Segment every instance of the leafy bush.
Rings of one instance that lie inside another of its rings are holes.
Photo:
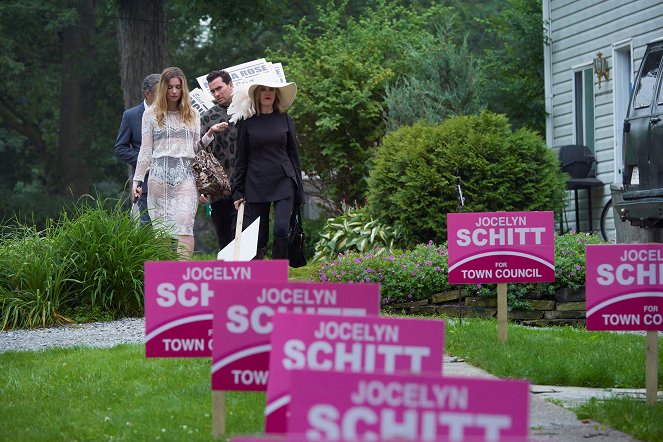
[[[143,265],[146,260],[172,260],[178,257],[172,245],[170,236],[158,228],[140,227],[127,211],[122,210],[121,206],[104,207],[104,202],[97,201],[93,204],[85,203],[73,209],[73,216],[64,211],[58,223],[51,223],[42,231],[26,225],[7,226],[0,241],[0,314],[1,328],[44,326],[68,321],[68,316],[94,313],[106,317],[110,316],[141,315],[143,311]]]
[[[322,263],[321,268],[311,276],[311,281],[348,282],[376,282],[381,284],[382,305],[430,299],[431,295],[461,287],[448,284],[448,261],[446,244],[438,247],[431,241],[427,244],[417,245],[413,250],[400,253],[381,256],[371,253],[350,252],[338,255],[335,259]],[[521,283],[508,285],[508,301],[509,309],[523,309],[529,307],[524,296],[536,290],[546,297],[553,297],[558,290],[564,288],[576,288],[585,284],[585,245],[604,243],[598,235],[582,233],[568,233],[555,236],[556,281],[552,283],[532,284]],[[496,297],[496,284],[475,284],[463,286],[470,296]]]
[[[512,283],[508,285],[507,293],[509,310],[516,309],[531,309],[530,305],[526,298],[529,295],[537,293],[543,298],[553,299],[558,291],[565,288],[573,290],[585,285],[585,246],[591,244],[608,244],[597,234],[571,232],[561,235],[555,234],[555,281],[550,283],[541,283],[537,284],[527,283]],[[484,284],[479,286],[478,295],[484,297],[496,297],[496,284]]]
[[[326,221],[319,235],[320,239],[315,245],[315,253],[314,260],[318,261],[322,259],[332,259],[340,253],[355,251],[362,253],[372,250],[374,255],[379,255],[392,251],[402,238],[401,229],[388,226],[370,216],[366,207],[354,207],[342,202],[342,214]]]
[[[305,255],[308,260],[312,260],[316,253],[315,248],[320,237],[320,233],[322,230],[326,221],[325,219],[314,219],[302,218],[302,225],[305,235]]]
[[[598,234],[585,233],[572,231],[564,234],[555,236],[555,282],[543,285],[545,292],[549,295],[554,295],[559,289],[564,288],[575,289],[581,286],[585,285],[585,267],[586,245],[607,244],[607,242],[602,240]]]
[[[40,233],[34,228],[18,225],[11,228],[11,233],[5,231],[0,246],[0,319],[2,323],[1,329],[16,327],[28,327],[43,326],[64,320],[63,307],[72,303],[72,298],[80,282],[70,278],[72,260],[61,258],[56,245],[57,239],[56,229],[48,229]]]
[[[384,138],[369,178],[369,210],[387,224],[401,224],[409,241],[422,242],[432,238],[437,244],[446,241],[446,214],[457,210],[455,185],[457,170],[461,178],[461,184],[466,201],[465,211],[478,212],[509,211],[561,210],[566,182],[559,170],[559,163],[555,154],[536,133],[526,129],[511,131],[506,117],[483,111],[480,115],[451,117],[439,125],[420,123],[391,132]]]

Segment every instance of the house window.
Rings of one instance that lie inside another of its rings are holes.
[[[581,145],[587,145],[594,153],[594,99],[593,88],[594,84],[593,75],[593,68],[589,67],[574,72],[574,109],[575,119],[574,123],[575,135],[575,143]]]

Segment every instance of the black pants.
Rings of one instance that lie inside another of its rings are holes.
[[[261,203],[247,203],[247,213],[244,220],[249,222],[244,224],[244,229],[247,227],[260,216],[260,222],[257,249],[266,248],[269,238],[269,214],[271,205],[274,204],[274,219],[273,230],[275,238],[287,238],[289,233],[291,216],[294,202],[294,190],[290,197],[278,201]]]
[[[211,217],[215,230],[219,246],[219,250],[221,250],[233,240],[235,235],[235,228],[237,212],[234,206],[232,198],[228,197],[211,203]]]

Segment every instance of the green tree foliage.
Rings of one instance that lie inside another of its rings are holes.
[[[453,19],[446,20],[445,25],[438,28],[436,36],[424,35],[422,39],[424,43],[419,50],[410,49],[410,72],[402,76],[392,85],[387,87],[385,101],[388,112],[387,123],[388,130],[394,130],[403,125],[410,125],[418,121],[437,123],[452,115],[458,115],[478,113],[480,109],[476,91],[480,74],[477,59],[470,53],[466,39],[460,45],[456,43],[452,29]]]
[[[362,200],[366,187],[366,178],[370,169],[375,148],[386,131],[383,116],[383,96],[387,82],[398,74],[408,71],[406,48],[419,49],[440,18],[442,8],[435,7],[419,13],[385,0],[381,0],[372,8],[359,17],[342,18],[345,3],[338,7],[331,5],[318,13],[317,20],[302,20],[298,26],[289,26],[286,41],[293,50],[273,52],[271,59],[283,61],[288,79],[298,83],[298,97],[290,112],[296,118],[303,168],[330,205],[336,205],[341,199]]]
[[[114,157],[113,147],[124,106],[118,47],[118,0],[87,1],[25,0],[7,0],[0,3],[0,73],[8,80],[0,95],[0,150],[3,160],[0,170],[0,201],[7,202],[0,207],[0,219],[11,218],[16,211],[25,212],[36,208],[38,223],[56,214],[64,199],[73,197],[63,178],[79,180],[81,189],[94,187],[104,195],[118,196],[126,179],[126,166]],[[195,88],[195,77],[216,69],[264,56],[267,47],[284,48],[283,26],[317,11],[316,6],[327,1],[277,0],[216,4],[199,0],[169,0],[156,5],[167,9],[165,14],[168,31],[172,64],[182,67]],[[88,50],[76,50],[75,56],[67,56],[63,49],[65,31],[78,30],[82,22],[94,30],[85,36]],[[70,98],[79,93],[87,96],[76,101],[89,107],[73,114],[74,107],[64,104],[63,96]],[[127,20],[147,25],[163,16],[155,11],[154,16],[130,16]],[[366,6],[368,0],[351,0],[347,13],[353,14]],[[137,78],[156,70],[134,60],[133,68],[150,71],[135,73]],[[66,66],[72,67],[72,61],[76,66],[77,78],[63,77]],[[139,98],[135,90],[130,93],[132,106]],[[75,163],[68,162],[67,154],[76,159]],[[62,128],[70,133],[62,137]]]
[[[467,35],[468,46],[473,54],[481,54],[484,50],[495,47],[496,42],[494,36],[486,31],[484,23],[486,19],[499,15],[504,8],[508,5],[508,0],[446,0],[445,4],[453,8],[455,12],[456,17],[454,29],[458,35]]]
[[[87,53],[64,56],[64,31],[77,27],[80,19],[90,20],[90,15],[76,8],[76,3],[50,0],[14,0],[0,4],[0,72],[7,81],[0,95],[0,149],[4,159],[0,185],[0,193],[28,197],[39,196],[45,199],[50,195],[60,193],[67,183],[62,182],[63,174],[61,168],[67,155],[83,156],[84,171],[68,171],[87,177],[90,183],[99,182],[121,172],[112,149],[122,108],[119,86],[114,28],[115,22],[107,3],[97,4],[94,17],[95,31],[90,37],[91,50]],[[85,143],[82,153],[72,148],[75,142],[80,147],[79,139],[60,139],[60,127],[63,123],[61,110],[63,86],[74,83],[76,87],[66,90],[89,91],[91,113],[87,112],[82,119],[66,123],[67,127],[75,126],[77,130],[71,132],[78,134]],[[83,68],[81,77],[63,79],[63,65],[75,62]],[[4,217],[11,215],[4,206],[0,214]]]
[[[507,0],[508,4],[499,14],[484,21],[483,25],[489,33],[493,35],[496,43],[492,48],[485,51],[484,64],[485,76],[481,85],[482,95],[492,111],[506,114],[514,127],[528,127],[543,135],[545,131],[544,62],[543,58],[544,36],[544,27],[541,0]]]
[[[383,222],[399,224],[403,227],[411,244],[431,240],[441,243],[446,240],[446,214],[457,210],[455,187],[456,170],[460,172],[462,187],[466,201],[465,211],[472,212],[551,210],[561,210],[565,186],[565,182],[559,171],[559,164],[554,152],[548,149],[539,135],[528,129],[512,130],[505,116],[485,111],[478,115],[451,117],[440,125],[420,123],[389,133],[380,146],[374,167],[369,178],[368,207]]]
[[[203,0],[168,0],[168,12],[173,54],[173,58],[191,77],[203,75],[214,69],[221,69],[259,58],[265,57],[267,49],[274,51],[286,49],[289,45],[283,38],[286,26],[297,24],[302,17],[315,17],[321,10],[320,8],[328,4],[330,0],[255,0],[248,2],[227,2],[220,4]],[[347,6],[342,12],[343,16],[357,16],[374,2],[367,0],[346,0]]]
[[[4,136],[0,137],[0,150],[3,156],[3,173],[0,179],[4,187],[14,190],[14,186],[26,184],[49,188],[56,186],[57,175],[56,171],[59,86],[58,32],[74,21],[75,13],[73,9],[63,8],[50,1],[14,1],[0,5],[0,74],[6,81],[0,93],[0,126]],[[35,30],[39,30],[40,38],[34,38]]]

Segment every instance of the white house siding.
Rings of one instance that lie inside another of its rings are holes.
[[[550,115],[547,121],[547,133],[552,135],[552,140],[548,136],[548,142],[552,148],[575,143],[574,118],[574,69],[581,66],[592,67],[592,62],[599,50],[607,60],[610,68],[609,80],[602,79],[601,89],[594,74],[594,145],[597,162],[597,177],[606,185],[592,189],[592,217],[594,230],[598,230],[602,207],[610,197],[610,185],[614,182],[621,182],[621,176],[615,176],[614,169],[615,136],[613,112],[613,75],[612,44],[630,39],[632,47],[632,62],[634,79],[647,42],[663,37],[663,0],[641,0],[635,1],[613,0],[596,1],[586,0],[543,0],[544,18],[549,17],[548,37],[551,43],[549,67],[550,73],[546,86],[546,93],[549,98]],[[588,229],[586,191],[579,191],[580,203],[579,217],[581,230]],[[575,228],[575,212],[572,192],[568,192],[566,215],[569,228]]]

